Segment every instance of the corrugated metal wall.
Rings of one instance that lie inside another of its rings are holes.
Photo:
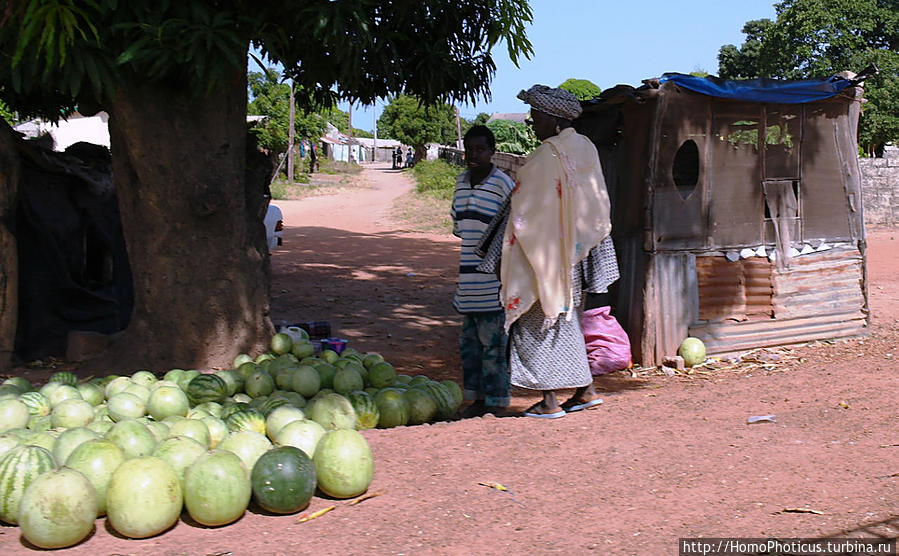
[[[764,346],[788,345],[817,339],[846,337],[866,334],[868,313],[864,292],[864,258],[857,245],[847,244],[826,251],[806,254],[793,258],[791,268],[785,271],[771,271],[771,289],[770,306],[773,311],[773,318],[746,318],[740,321],[721,316],[704,322],[698,322],[689,327],[690,334],[702,339],[711,353],[728,353]],[[714,263],[699,263],[700,267],[731,265],[736,273],[737,263],[731,263],[723,257],[715,257],[719,261]],[[710,293],[700,304],[713,302],[714,292],[724,295],[724,291],[709,285],[705,286]],[[762,272],[756,278],[758,292],[764,291]],[[747,259],[755,262],[754,267],[763,268],[765,259]],[[765,296],[759,292],[757,300]]]

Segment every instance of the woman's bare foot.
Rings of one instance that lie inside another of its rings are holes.
[[[578,388],[570,398],[561,404],[562,409],[569,412],[583,410],[601,404],[603,401],[599,394],[592,383],[588,385]]]

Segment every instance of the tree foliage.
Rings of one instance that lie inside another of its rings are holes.
[[[391,99],[378,119],[378,129],[382,136],[398,140],[403,143],[415,147],[417,151],[422,148],[428,143],[435,142],[446,145],[455,145],[457,138],[457,131],[455,121],[455,110],[452,105],[444,104],[425,106],[416,98],[406,95],[400,95]]]
[[[266,116],[266,119],[254,126],[253,131],[259,137],[259,146],[278,154],[287,152],[289,140],[289,121],[290,85],[281,81],[278,73],[273,69],[269,68],[262,72],[251,72],[248,77],[248,88],[252,99],[248,105],[248,114]],[[326,120],[321,114],[296,110],[294,121],[294,131],[296,138],[317,140],[325,132]]]
[[[583,79],[570,78],[559,85],[559,88],[570,92],[576,96],[579,100],[591,100],[601,95],[602,89],[590,81]]]
[[[530,126],[514,121],[497,119],[486,124],[489,129],[493,132],[496,140],[496,151],[521,155],[529,153],[537,147],[539,142]]]
[[[1,118],[11,125],[16,125],[16,116],[14,112],[2,101],[0,101],[0,118]]]
[[[720,76],[727,78],[744,78],[767,77],[793,79],[828,76],[847,70],[857,72],[874,63],[881,73],[867,79],[864,85],[867,102],[864,106],[859,128],[859,142],[869,153],[884,143],[899,140],[899,0],[785,0],[775,5],[777,20],[758,20],[747,22],[743,29],[747,39],[739,48],[733,45],[723,45],[718,54]]]
[[[486,125],[491,115],[484,112],[480,112],[475,118],[474,120],[470,122],[470,126],[479,125]]]
[[[526,0],[448,0],[373,2],[366,0],[298,0],[248,3],[243,0],[161,2],[148,0],[75,2],[71,0],[10,0],[0,15],[0,95],[13,109],[59,117],[59,109],[80,102],[100,102],[112,99],[119,83],[136,78],[177,83],[195,94],[213,92],[219,84],[234,78],[234,72],[246,72],[246,50],[250,43],[267,58],[281,64],[303,93],[297,100],[306,107],[329,106],[337,99],[358,100],[366,104],[399,92],[414,95],[426,103],[445,101],[475,102],[479,97],[490,98],[489,83],[495,71],[492,50],[502,40],[514,63],[533,52],[524,29],[533,16]]]

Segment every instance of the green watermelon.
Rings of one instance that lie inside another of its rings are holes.
[[[29,413],[33,416],[45,416],[50,415],[52,409],[49,399],[38,391],[29,391],[20,395],[18,399],[28,407]]]
[[[266,417],[276,408],[284,405],[291,405],[289,400],[283,396],[272,394],[274,395],[268,397],[260,406],[258,409],[263,416]]]
[[[449,420],[455,415],[459,407],[456,403],[456,399],[447,387],[435,381],[427,381],[412,387],[425,389],[429,393],[436,403],[437,407],[435,418],[439,420]]]
[[[403,392],[403,396],[409,408],[409,414],[408,425],[414,425],[428,423],[432,421],[437,411],[437,405],[433,397],[424,388],[411,388]]]
[[[336,367],[329,363],[325,362],[315,363],[314,367],[318,372],[320,376],[320,389],[329,389],[333,388],[333,381],[336,371]]]
[[[246,378],[244,386],[246,392],[250,397],[255,398],[262,396],[266,396],[272,393],[275,389],[275,382],[273,377],[266,371],[261,369],[256,369]]]
[[[295,513],[307,507],[315,491],[317,480],[315,467],[311,459],[300,449],[293,446],[283,446],[267,451],[258,458],[251,471],[251,482],[254,499],[264,509],[272,513],[283,514]]]
[[[392,365],[386,362],[379,362],[372,365],[368,372],[368,380],[370,385],[379,388],[389,387],[394,382],[396,375],[396,370]]]
[[[227,396],[228,386],[222,378],[214,374],[200,374],[191,379],[187,386],[186,393],[191,403],[195,405],[207,402],[221,402]]]
[[[364,386],[364,381],[362,376],[356,368],[352,367],[343,367],[336,372],[333,378],[333,387],[336,392],[340,394],[346,394],[352,391],[361,390]]]
[[[409,411],[408,406],[403,395],[403,390],[392,388],[383,388],[373,397],[380,413],[377,428],[389,428],[406,425],[409,419]]]
[[[346,395],[356,412],[356,430],[367,430],[376,427],[380,416],[380,412],[374,400],[373,396],[366,392],[361,390],[357,390],[349,393]]]
[[[325,393],[317,397],[311,407],[307,407],[306,413],[308,418],[318,423],[326,430],[345,429],[355,429],[356,421],[357,417],[353,406],[348,399],[341,395],[336,393]]]
[[[225,382],[227,386],[227,396],[232,396],[236,393],[242,391],[244,387],[244,377],[236,370],[223,370],[213,373]]]
[[[245,430],[253,431],[264,435],[266,431],[265,424],[265,418],[262,413],[250,408],[245,409],[241,409],[229,415],[224,421],[229,430],[233,433]]]
[[[439,383],[448,389],[453,396],[456,406],[456,410],[463,403],[464,395],[463,391],[461,387],[457,382],[450,380],[444,380]]]
[[[285,354],[290,352],[293,346],[293,340],[287,333],[277,333],[271,338],[270,347],[272,352],[277,355]]]
[[[8,452],[0,461],[0,515],[0,520],[13,525],[18,525],[19,509],[19,504],[26,488],[40,475],[45,472],[56,468],[56,463],[51,452],[44,448],[32,445],[21,445]]]
[[[71,372],[65,371],[59,371],[54,373],[49,377],[48,382],[59,382],[73,387],[77,386],[78,382],[77,376]]]
[[[303,364],[296,368],[291,376],[291,389],[295,392],[307,398],[314,396],[319,390],[321,386],[321,376],[315,367]]]
[[[232,403],[228,403],[223,405],[222,410],[219,416],[220,419],[225,420],[234,413],[243,409],[250,409],[250,404],[243,402],[236,402]]]
[[[14,387],[21,392],[27,392],[33,390],[33,386],[26,378],[18,376],[13,376],[6,379],[2,382],[2,386],[6,386],[8,385]]]

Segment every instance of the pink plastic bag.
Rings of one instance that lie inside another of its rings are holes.
[[[610,307],[606,306],[588,310],[583,313],[582,326],[590,368],[593,375],[601,375],[627,368],[632,364],[631,348],[628,336],[615,318],[610,313]]]

